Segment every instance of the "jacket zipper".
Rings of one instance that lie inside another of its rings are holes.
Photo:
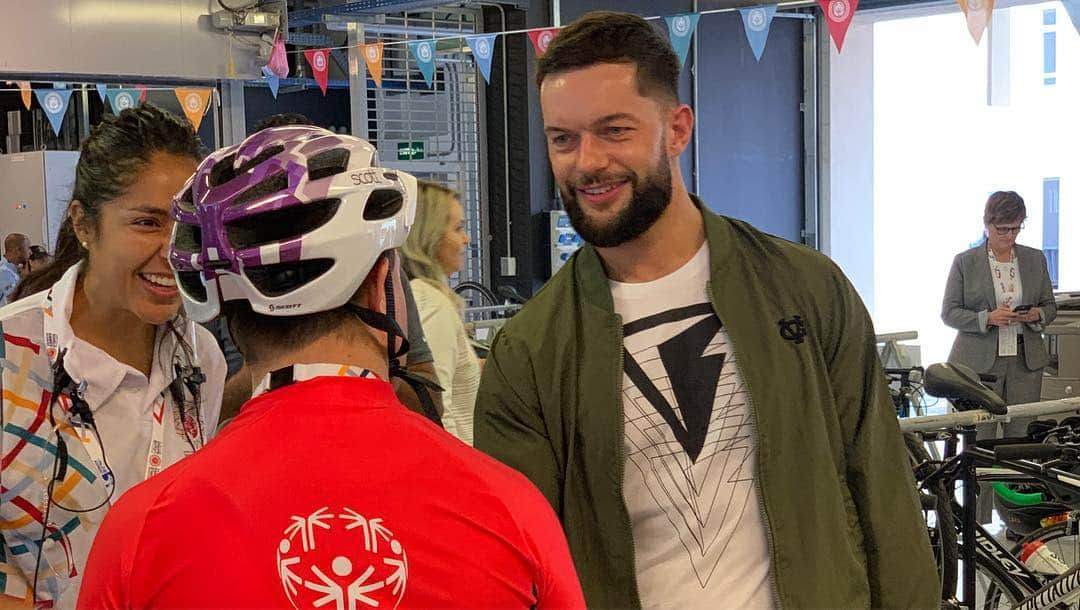
[[[617,470],[617,489],[619,496],[619,501],[623,503],[624,511],[624,524],[630,535],[631,548],[632,552],[630,559],[631,567],[630,576],[633,587],[632,591],[638,608],[642,607],[638,588],[636,570],[636,544],[633,533],[633,527],[626,504],[624,487],[625,471],[625,408],[623,404],[622,389],[625,362],[624,357],[625,350],[621,316],[615,313],[618,354],[618,366],[615,384],[616,395],[619,408],[618,424],[620,432],[617,451],[618,457],[616,466]]]
[[[778,610],[782,609],[776,575],[777,565],[777,554],[770,520],[765,507],[764,494],[760,482],[762,475],[759,424],[756,407],[753,402],[751,390],[747,379],[743,374],[737,356],[735,366],[743,382],[746,392],[747,402],[750,407],[754,417],[753,425],[755,440],[755,463],[759,482],[756,483],[757,499],[760,513],[764,524],[770,556],[770,563],[769,576],[771,595]]]
[[[747,402],[754,419],[752,427],[754,431],[754,458],[758,482],[755,483],[758,506],[765,528],[766,535],[770,558],[769,580],[770,584],[770,592],[777,610],[782,608],[776,576],[777,566],[777,553],[771,523],[765,505],[764,494],[760,481],[762,477],[762,467],[759,419],[748,377],[744,375],[740,363],[739,350],[729,332],[728,339],[736,355],[735,362],[735,367],[744,385]],[[719,316],[719,311],[713,299],[710,280],[706,285],[710,301],[715,315]]]

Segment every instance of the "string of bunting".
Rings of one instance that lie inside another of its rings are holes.
[[[705,15],[737,11],[741,14],[747,40],[756,60],[761,62],[773,20],[778,17],[805,19],[810,15],[803,13],[782,13],[778,9],[818,5],[821,9],[837,52],[842,52],[845,37],[859,4],[859,0],[802,0],[746,7],[719,9],[665,16],[646,17],[647,20],[665,19],[669,38],[683,66],[700,18]],[[486,82],[490,82],[490,71],[497,37],[525,33],[530,40],[537,56],[543,56],[561,28],[547,27],[482,34],[457,36],[451,35],[418,40],[404,40],[358,45],[373,82],[382,88],[382,68],[385,46],[406,45],[430,89],[433,85],[437,43],[444,40],[463,40]],[[982,35],[992,18],[994,0],[956,0],[965,16],[969,32],[976,44],[980,43]],[[261,70],[273,95],[277,97],[280,79],[288,77],[288,59],[284,39],[277,37],[269,63]],[[303,53],[322,92],[326,94],[328,74],[328,55],[330,51],[349,49],[349,45],[294,51],[290,53]],[[1074,26],[1080,31],[1080,0],[1062,0]]]
[[[196,131],[200,126],[203,118],[208,109],[213,89],[204,87],[150,87],[143,85],[137,85],[130,87],[110,88],[104,84],[95,84],[95,88],[102,101],[107,103],[115,114],[144,102],[149,90],[173,91],[183,112]],[[32,89],[30,81],[9,81],[9,84],[15,84],[18,89],[0,89],[0,91],[20,91],[24,106],[29,110],[32,106],[32,100],[35,96],[39,105],[45,113],[56,135],[59,135],[74,89],[67,88],[63,83],[55,83],[52,88]]]

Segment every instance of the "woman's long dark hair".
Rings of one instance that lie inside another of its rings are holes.
[[[107,115],[82,144],[76,170],[72,199],[79,201],[95,229],[100,229],[99,216],[102,205],[121,196],[129,189],[155,153],[165,153],[198,159],[200,155],[200,141],[191,126],[174,115],[151,104],[145,104],[124,110],[115,116]],[[80,243],[69,214],[65,219],[58,233],[54,257],[51,264],[35,270],[24,277],[9,298],[10,302],[49,288],[72,266],[88,258],[88,253]]]

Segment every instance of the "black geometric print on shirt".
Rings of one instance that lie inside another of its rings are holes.
[[[749,503],[754,483],[750,460],[752,454],[750,413],[727,338],[709,303],[663,312],[624,326],[626,337],[650,328],[708,315],[677,336],[658,345],[624,353],[627,362],[626,373],[633,385],[624,388],[624,401],[627,407],[627,432],[632,448],[627,457],[643,476],[652,499],[661,507],[685,550],[699,585],[705,589],[738,528]],[[705,439],[695,456],[679,436],[690,429],[686,413],[698,422],[703,409],[682,404],[693,395],[699,402],[703,397],[701,391],[684,389],[689,378],[692,386],[712,388],[705,400],[710,415],[701,426]],[[694,346],[690,353],[708,364],[688,365],[689,356],[677,357],[671,353],[678,347]],[[665,391],[674,397],[684,421],[680,422],[664,396]],[[698,337],[708,328],[704,346]],[[714,382],[702,382],[703,375]]]
[[[682,417],[681,421],[667,400],[629,352],[624,349],[624,371],[671,428],[674,435],[692,461],[696,462],[704,445],[714,404],[716,384],[723,366],[725,354],[703,356],[704,351],[721,327],[719,319],[715,315],[706,317],[686,330],[657,346],[661,360],[671,380],[672,390]]]

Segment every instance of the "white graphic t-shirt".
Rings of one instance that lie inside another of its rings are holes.
[[[766,529],[757,489],[752,411],[727,333],[708,301],[709,253],[705,244],[690,261],[676,272],[652,282],[633,284],[610,282],[616,313],[622,316],[624,339],[623,395],[626,456],[624,494],[633,529],[637,578],[643,608],[770,608],[774,607]]]

